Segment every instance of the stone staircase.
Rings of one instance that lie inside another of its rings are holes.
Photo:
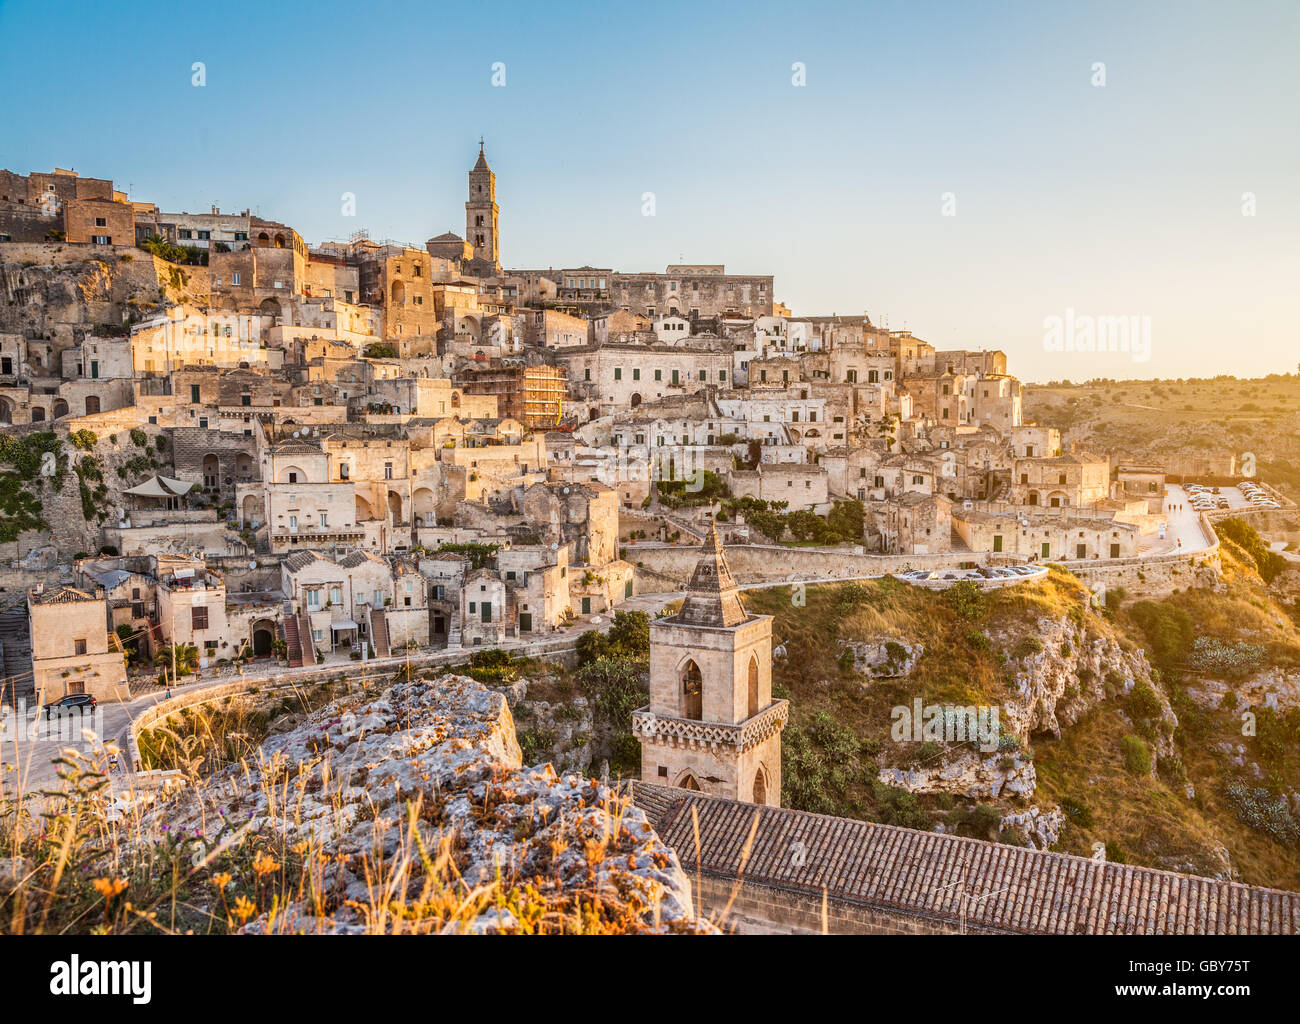
[[[372,608],[370,612],[370,637],[376,656],[380,658],[386,658],[390,656],[390,645],[385,610],[378,608]]]
[[[707,535],[707,529],[698,525],[690,519],[675,512],[670,513],[665,510],[661,514],[663,519],[677,527],[684,534],[692,537],[697,540],[703,540]]]
[[[316,645],[312,635],[310,619],[306,611],[300,611],[297,615],[297,627],[301,649],[301,656],[304,664],[311,665],[316,665]]]
[[[299,667],[303,665],[302,649],[299,634],[297,617],[292,611],[290,607],[286,605],[283,621],[281,625],[280,632],[286,643],[289,667]]]
[[[447,648],[458,648],[462,646],[462,634],[461,623],[457,614],[453,612],[450,618],[447,637]]]
[[[27,695],[33,692],[31,673],[31,643],[28,628],[27,612],[25,604],[0,610],[0,679],[3,683],[3,700],[13,702],[16,696]]]

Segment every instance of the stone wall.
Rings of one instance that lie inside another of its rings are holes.
[[[957,552],[923,555],[878,555],[858,553],[853,549],[803,548],[743,544],[726,546],[726,555],[734,576],[741,585],[749,584],[858,578],[900,573],[908,570],[953,568],[966,563],[1005,565],[1023,561],[1014,557],[971,552]],[[1107,586],[1121,586],[1133,592],[1166,593],[1174,588],[1212,586],[1218,574],[1218,540],[1206,550],[1184,554],[1110,560],[1064,561],[1059,563],[1088,583],[1097,579]],[[670,581],[682,586],[689,579],[699,555],[697,545],[649,546],[639,544],[627,548],[626,558],[638,566],[640,591],[663,590]]]
[[[684,867],[695,891],[695,901],[702,914],[717,922],[722,929],[746,933],[911,934],[956,934],[959,930],[944,923],[882,907],[835,898],[820,899],[802,891],[745,880],[738,887],[734,878],[701,872],[697,875],[691,863],[689,851],[683,850],[681,854]],[[985,930],[971,927],[970,932]]]

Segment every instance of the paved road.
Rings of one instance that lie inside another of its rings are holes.
[[[1199,513],[1190,506],[1188,496],[1180,485],[1168,485],[1165,504],[1167,528],[1165,540],[1159,539],[1158,533],[1150,535],[1139,543],[1139,555],[1146,556],[1195,552],[1211,548],[1213,540],[1201,526]],[[1224,489],[1226,495],[1231,503],[1234,495],[1243,506],[1246,502],[1235,488]]]

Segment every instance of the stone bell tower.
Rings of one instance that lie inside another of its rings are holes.
[[[641,781],[702,791],[707,794],[779,807],[781,783],[780,735],[789,715],[788,701],[771,699],[771,616],[751,615],[743,608],[715,526],[704,541],[682,608],[676,615],[650,622],[650,703],[633,713],[633,731],[642,745]]]
[[[478,159],[468,176],[468,200],[466,204],[466,239],[474,248],[474,258],[487,261],[499,266],[498,208],[495,198],[495,175],[487,164],[481,138]]]

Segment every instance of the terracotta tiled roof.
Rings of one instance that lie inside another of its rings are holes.
[[[62,585],[46,589],[39,593],[34,591],[30,592],[30,597],[33,604],[47,605],[97,600],[94,595],[70,586]]]
[[[661,838],[674,848],[689,875],[695,870],[697,854],[692,808],[698,815],[700,871],[734,878],[756,813],[760,818],[744,878],[820,898],[824,888],[830,898],[956,925],[960,921],[962,881],[968,900],[966,921],[968,929],[1033,934],[1300,934],[1300,894],[1152,869],[786,809],[771,808],[637,782],[633,799],[647,814]]]

